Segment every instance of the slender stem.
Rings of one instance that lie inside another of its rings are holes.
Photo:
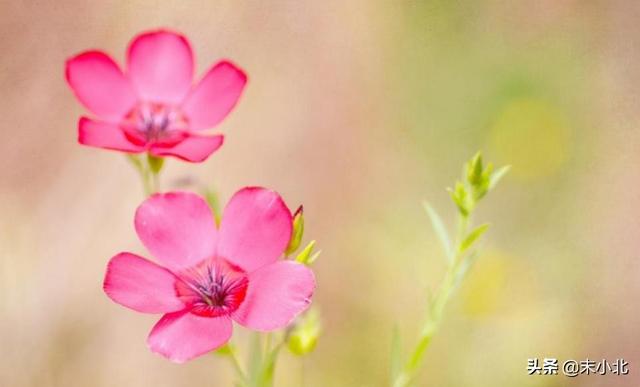
[[[428,315],[422,329],[417,343],[402,371],[393,382],[393,387],[405,387],[410,385],[415,374],[422,362],[424,355],[440,325],[442,320],[445,308],[453,292],[455,285],[455,281],[459,273],[460,263],[463,257],[461,255],[461,245],[466,236],[470,221],[469,216],[459,215],[454,259],[448,267],[444,278],[434,297],[431,301]]]
[[[241,383],[246,384],[247,378],[239,359],[238,359],[236,351],[234,347],[230,345],[229,354],[229,359],[230,359],[236,373],[236,375],[241,381]]]
[[[144,193],[146,197],[151,196],[154,192],[153,183],[149,177],[149,172],[145,170],[146,171],[141,171],[141,176],[143,185]]]
[[[460,248],[467,234],[467,231],[470,223],[470,219],[471,215],[470,214],[466,216],[459,214],[458,217],[458,227],[456,239],[456,249],[455,253],[456,255],[453,264],[457,264],[460,257]]]
[[[128,155],[129,160],[138,172],[141,180],[145,197],[147,197],[151,195],[159,190],[159,171],[155,171],[151,166],[148,158],[141,158],[137,155]]]
[[[159,173],[155,173],[152,171],[150,172],[151,178],[150,177],[151,194],[152,194],[159,191],[160,190]]]
[[[271,333],[267,332],[266,334],[265,345],[265,349],[264,354],[265,352],[265,357],[269,355],[270,351],[271,343]]]
[[[151,191],[151,187],[149,186],[147,169],[144,163],[138,155],[134,154],[128,154],[127,157],[129,161],[134,167],[138,173],[140,177],[142,183],[143,189],[143,193],[145,197],[150,195]]]

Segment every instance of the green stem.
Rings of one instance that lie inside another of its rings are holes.
[[[247,377],[245,373],[242,368],[241,364],[237,356],[236,349],[232,346],[230,346],[229,353],[229,359],[230,359],[234,369],[237,377],[239,378],[242,385],[246,385],[247,381]]]
[[[409,359],[400,373],[393,382],[393,387],[405,387],[410,386],[414,377],[416,372],[422,363],[424,355],[441,323],[446,306],[453,292],[455,285],[455,281],[459,273],[460,263],[463,257],[461,255],[461,245],[466,236],[470,221],[470,216],[459,215],[458,222],[458,230],[455,249],[455,255],[450,265],[448,267],[444,279],[430,303],[429,312],[420,334],[418,342],[413,350]]]
[[[153,183],[152,179],[149,178],[149,174],[148,171],[143,171],[142,174],[142,180],[145,197],[151,196],[154,192]]]
[[[141,158],[137,155],[129,154],[128,158],[136,170],[137,170],[141,180],[145,197],[151,196],[154,193],[158,191],[159,187],[159,174],[160,170],[152,168],[148,157],[146,158]]]
[[[150,195],[159,191],[160,190],[159,183],[159,173],[157,173],[151,172],[150,184],[151,188],[150,191],[152,192],[148,195]]]
[[[265,351],[264,353],[268,356],[269,352],[270,354],[271,340],[271,333],[267,332],[269,333],[266,333],[265,346]]]

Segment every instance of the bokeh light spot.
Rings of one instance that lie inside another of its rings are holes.
[[[491,149],[496,156],[496,161],[513,165],[512,175],[525,180],[536,179],[552,175],[559,171],[567,159],[570,148],[570,130],[559,110],[543,100],[529,97],[511,100],[498,114],[490,129],[489,140]]]

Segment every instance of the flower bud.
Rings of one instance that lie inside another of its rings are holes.
[[[319,314],[316,309],[311,309],[300,317],[290,334],[287,341],[287,347],[293,354],[301,356],[310,353],[315,348],[321,329]]]
[[[481,154],[479,151],[474,157],[474,158],[467,163],[467,181],[473,192],[473,200],[477,201],[486,195],[490,187],[491,175],[493,171],[493,166],[490,162],[484,168]]]
[[[466,168],[467,176],[467,180],[471,186],[479,186],[482,182],[483,167],[482,156],[480,152],[479,152],[467,163]]]
[[[463,183],[457,181],[453,189],[449,189],[451,197],[454,202],[463,216],[468,216],[469,213],[472,207],[472,203],[470,203],[470,197]]]
[[[303,206],[301,205],[297,210],[294,215],[293,220],[293,228],[291,237],[288,245],[285,251],[285,255],[287,256],[296,251],[300,245],[304,232],[304,225]]]

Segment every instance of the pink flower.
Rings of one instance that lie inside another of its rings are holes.
[[[104,290],[113,301],[141,313],[165,313],[151,331],[148,340],[149,348],[175,362],[183,362],[211,351],[225,344],[232,334],[232,320],[245,327],[260,331],[269,331],[284,327],[309,306],[315,286],[314,273],[307,267],[291,260],[278,260],[288,244],[292,231],[292,215],[278,193],[262,188],[244,188],[235,194],[225,208],[220,226],[216,227],[212,213],[206,202],[195,194],[178,192],[154,195],[141,204],[135,215],[135,228],[140,239],[162,266],[131,253],[123,252],[113,257],[109,263],[104,282]]]
[[[131,41],[127,53],[127,70],[126,75],[111,57],[100,51],[86,51],[66,61],[66,79],[79,101],[88,109],[97,116],[97,120],[80,117],[78,141],[84,145],[132,153],[148,152],[156,156],[173,156],[190,162],[202,162],[223,144],[223,135],[206,136],[199,133],[204,129],[212,128],[224,119],[237,102],[247,81],[246,73],[225,59],[214,65],[198,83],[193,87],[194,58],[190,44],[183,35],[164,30],[141,33]]]

